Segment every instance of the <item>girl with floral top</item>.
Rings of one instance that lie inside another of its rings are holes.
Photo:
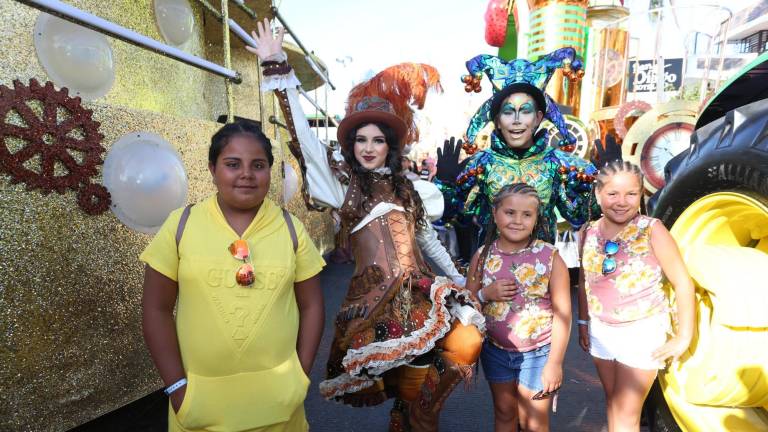
[[[551,397],[560,388],[562,381],[562,365],[570,332],[571,308],[568,271],[564,262],[552,245],[536,238],[534,234],[540,223],[541,201],[535,189],[524,183],[514,183],[502,187],[493,200],[493,221],[487,232],[499,234],[486,236],[486,244],[473,256],[467,287],[475,293],[482,303],[486,321],[487,337],[481,353],[481,362],[493,396],[496,431],[516,430],[518,423],[527,431],[549,431],[548,413]]]
[[[596,178],[596,197],[604,215],[600,219],[587,225],[583,233],[582,269],[579,287],[579,334],[581,347],[593,356],[606,396],[609,431],[638,431],[642,405],[659,369],[664,367],[666,359],[676,360],[688,347],[691,341],[694,322],[694,289],[674,239],[659,220],[638,214],[644,180],[638,167],[628,162],[614,161],[601,169]],[[670,325],[668,302],[662,289],[664,276],[673,284],[677,306],[678,333],[667,341]]]

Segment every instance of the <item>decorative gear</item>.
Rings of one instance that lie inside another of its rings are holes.
[[[627,133],[627,129],[625,125],[625,120],[633,111],[640,111],[642,114],[651,110],[653,108],[649,103],[639,100],[625,102],[618,110],[614,118],[613,124],[617,135],[622,139],[624,139]]]
[[[111,201],[111,196],[107,189],[104,186],[96,184],[87,184],[80,189],[77,196],[79,206],[89,215],[97,215],[103,213],[109,209]]]
[[[98,173],[97,166],[102,163],[101,154],[105,151],[101,144],[103,137],[98,130],[100,124],[92,119],[92,111],[84,108],[79,97],[69,97],[67,87],[56,90],[52,82],[47,82],[42,87],[36,79],[31,78],[27,87],[18,80],[13,80],[13,90],[4,85],[0,86],[0,141],[0,170],[10,175],[13,183],[24,182],[28,189],[40,189],[44,195],[54,191],[62,195],[68,188],[80,192],[78,200],[83,210],[90,214],[98,214],[109,208],[110,200],[109,194],[103,187],[90,184],[90,177]],[[16,149],[9,139],[24,143]],[[39,164],[27,164],[35,159],[39,159]]]

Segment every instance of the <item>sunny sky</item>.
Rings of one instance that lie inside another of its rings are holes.
[[[276,0],[277,5],[283,16],[305,45],[323,60],[329,69],[331,80],[338,89],[329,92],[329,107],[332,114],[343,115],[345,98],[352,85],[391,65],[407,61],[427,63],[436,67],[441,74],[445,93],[429,95],[425,110],[420,114],[423,147],[432,148],[446,137],[464,135],[469,117],[490,95],[489,84],[484,79],[482,94],[466,94],[459,77],[465,73],[464,62],[477,54],[497,54],[497,48],[487,45],[484,39],[484,14],[489,0],[391,0],[387,1],[355,0]],[[648,0],[629,0],[625,2],[634,13],[647,9]],[[756,0],[729,0],[728,5],[736,11]],[[713,4],[722,2],[702,0],[675,0],[674,4]],[[683,21],[696,15],[692,12],[686,12]]]
[[[336,0],[328,1],[306,0],[283,0],[278,3],[282,15],[307,48],[314,51],[328,66],[332,81],[338,90],[329,91],[329,106],[332,113],[343,115],[345,98],[352,85],[388,66],[407,61],[427,63],[436,67],[441,74],[445,94],[430,94],[421,117],[424,122],[421,128],[423,140],[442,140],[444,135],[462,135],[465,131],[468,118],[491,93],[487,88],[479,95],[465,93],[460,78],[465,72],[464,62],[475,55],[483,53],[495,54],[498,50],[487,45],[484,39],[484,13],[488,0],[394,0],[386,1]]]

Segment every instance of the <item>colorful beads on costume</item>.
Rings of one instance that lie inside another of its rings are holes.
[[[468,93],[473,92],[479,93],[482,89],[481,84],[482,77],[482,73],[478,72],[472,75],[463,75],[461,79],[465,86],[465,91]]]
[[[476,143],[472,143],[468,142],[469,141],[465,139],[464,143],[462,144],[462,148],[468,156],[470,156],[476,153],[479,149]]]
[[[458,184],[462,184],[466,182],[471,178],[477,177],[477,176],[482,174],[484,172],[484,168],[482,166],[478,166],[480,167],[470,169],[461,175],[460,176],[457,181]]]
[[[591,190],[591,186],[595,179],[594,175],[587,172],[584,166],[577,167],[576,165],[568,165],[568,161],[562,160],[562,164],[558,169],[558,173],[560,177],[561,183],[567,187],[583,191],[587,191]]]
[[[438,187],[445,193],[446,213],[458,212],[470,218],[474,215],[483,226],[489,222],[491,215],[492,197],[506,184],[517,182],[525,182],[536,189],[543,202],[541,211],[543,216],[541,228],[536,234],[537,238],[553,243],[556,230],[556,220],[555,209],[575,227],[582,225],[587,219],[589,213],[588,205],[596,169],[590,163],[565,152],[549,147],[546,133],[539,133],[534,139],[534,144],[522,153],[511,149],[500,141],[492,140],[491,148],[483,150],[472,156],[458,178],[454,189],[444,185]],[[596,202],[592,199],[594,215],[599,212]]]

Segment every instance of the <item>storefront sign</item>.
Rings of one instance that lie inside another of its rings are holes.
[[[655,92],[658,81],[657,77],[658,65],[652,60],[640,60],[638,61],[630,61],[630,69],[629,92]],[[664,59],[664,91],[672,91],[679,90],[682,82],[682,58],[675,59]]]

